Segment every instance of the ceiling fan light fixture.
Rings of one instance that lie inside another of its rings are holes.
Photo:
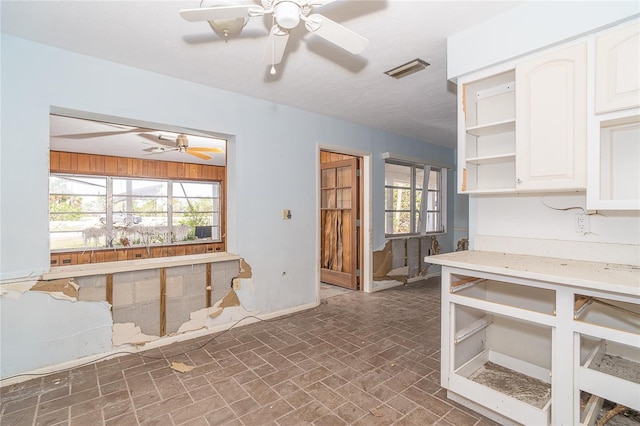
[[[248,21],[248,17],[241,17],[237,18],[218,19],[207,21],[210,26],[215,33],[226,40],[230,37],[239,35]],[[241,5],[241,3],[235,0],[202,0],[200,6],[202,8],[208,8],[218,6],[232,6]]]
[[[226,39],[232,36],[239,35],[248,21],[244,18],[237,18],[235,19],[227,19],[208,21],[209,24],[215,33],[222,37]]]
[[[385,72],[384,73],[393,78],[398,79],[405,77],[409,75],[425,69],[430,64],[423,60],[418,58],[414,60],[400,66],[394,68]]]

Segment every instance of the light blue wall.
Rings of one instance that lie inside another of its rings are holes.
[[[387,151],[454,164],[454,151],[327,117],[61,50],[2,34],[0,181],[0,279],[4,282],[38,276],[49,269],[48,210],[49,113],[53,107],[220,133],[230,137],[228,180],[228,250],[241,255],[252,267],[255,291],[251,298],[255,308],[267,313],[315,302],[318,236],[317,225],[318,146],[329,145],[371,154],[372,178],[373,246],[383,246],[383,201],[384,169],[381,154]],[[34,324],[13,317],[13,309],[1,309],[2,331],[2,355],[17,354],[28,347],[5,337],[6,326],[25,336],[35,336]],[[2,365],[2,376],[60,362],[43,353],[18,365]],[[77,343],[74,354],[76,358],[104,351],[105,341]],[[43,318],[38,324],[54,337],[71,330],[48,324],[45,313],[37,312]],[[42,306],[32,297],[31,302],[23,301],[20,310],[36,313]],[[282,208],[292,209],[293,220],[281,220]]]

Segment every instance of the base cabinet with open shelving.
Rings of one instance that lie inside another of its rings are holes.
[[[466,251],[428,257],[427,262],[442,265],[441,385],[447,389],[448,397],[503,424],[568,425],[580,424],[595,425],[596,408],[606,400],[640,411],[640,270],[633,266],[478,251]],[[583,407],[579,401],[590,395],[590,403]]]

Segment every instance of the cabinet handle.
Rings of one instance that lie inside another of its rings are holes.
[[[520,178],[516,178],[516,183],[521,184],[519,183],[523,183],[522,182]]]

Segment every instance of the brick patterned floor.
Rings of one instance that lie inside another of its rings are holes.
[[[20,383],[0,389],[1,425],[261,425],[421,425],[490,425],[494,423],[448,400],[439,382],[440,289],[439,278],[369,294],[351,292],[324,299],[319,307],[286,317],[235,328],[226,332],[174,344],[138,354],[119,357]],[[191,372],[179,373],[169,367],[172,360],[196,367]]]

